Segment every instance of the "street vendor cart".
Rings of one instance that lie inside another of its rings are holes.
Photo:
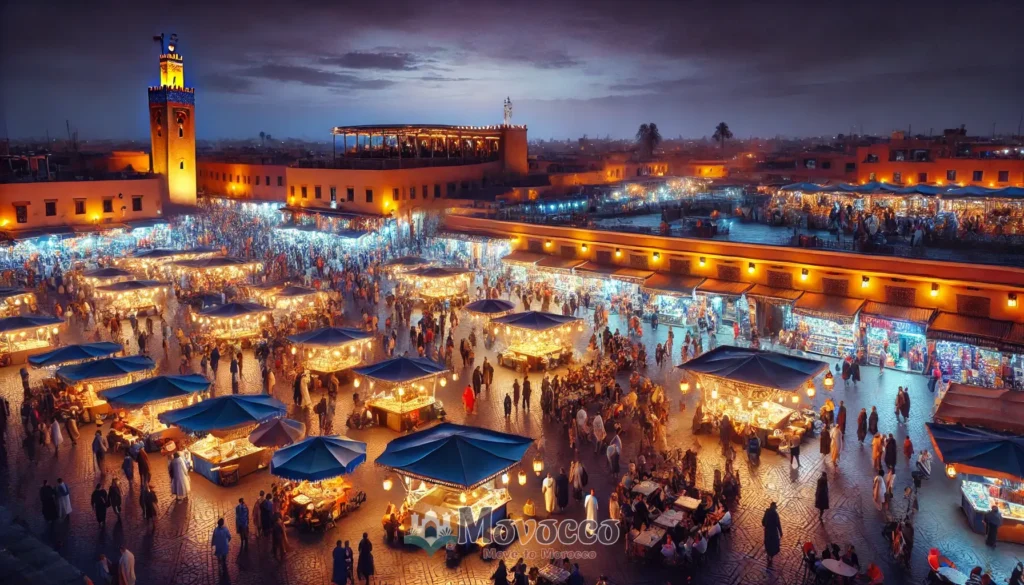
[[[355,383],[358,388],[362,383],[361,378],[365,378],[371,394],[366,403],[368,413],[378,424],[399,432],[408,431],[437,418],[435,391],[437,385],[446,386],[449,371],[442,365],[425,358],[400,357],[354,369],[353,373],[357,376]]]

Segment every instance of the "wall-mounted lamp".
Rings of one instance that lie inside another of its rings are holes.
[[[1017,307],[1017,294],[1012,292],[1008,294],[1008,298],[1007,303],[1008,307]]]
[[[861,284],[862,288],[867,288],[869,285],[870,279],[868,276],[864,276],[863,275]]]
[[[801,270],[801,274],[800,277],[802,281],[806,281],[808,278],[809,273],[808,269],[804,268]]]
[[[931,285],[931,289],[930,293],[932,297],[937,297],[938,295],[939,290],[939,286],[936,282]]]
[[[699,265],[700,267],[704,267],[706,264],[706,258],[704,257],[700,257],[699,260]]]
[[[748,273],[754,274],[755,270],[755,263],[749,261],[748,266]]]

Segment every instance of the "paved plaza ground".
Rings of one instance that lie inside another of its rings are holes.
[[[126,495],[123,520],[100,531],[88,504],[96,480],[90,460],[89,440],[95,427],[85,424],[77,447],[66,441],[56,458],[51,450],[37,450],[32,458],[22,443],[23,433],[15,413],[0,463],[0,501],[27,521],[32,531],[74,564],[92,575],[97,553],[116,559],[120,542],[136,554],[139,585],[260,584],[328,584],[335,539],[350,539],[353,549],[365,531],[373,542],[378,584],[487,584],[495,565],[474,555],[452,569],[445,566],[443,552],[430,557],[416,548],[396,548],[385,545],[380,520],[387,502],[400,498],[401,491],[385,492],[380,488],[384,474],[371,463],[397,434],[382,427],[347,433],[368,444],[368,461],[350,477],[353,484],[368,494],[364,506],[323,535],[290,534],[292,550],[283,564],[271,559],[269,542],[253,539],[250,551],[239,553],[237,537],[232,543],[227,574],[222,574],[211,552],[210,537],[219,516],[233,528],[233,508],[242,495],[250,503],[275,480],[266,470],[246,477],[236,487],[220,488],[193,473],[191,499],[176,504],[170,494],[162,457],[152,457],[160,514],[153,527],[142,522],[137,483]],[[933,398],[923,377],[863,367],[864,380],[856,387],[836,387],[834,399],[847,402],[849,435],[837,471],[819,455],[816,438],[803,444],[803,467],[794,471],[780,455],[766,450],[759,466],[751,466],[741,454],[736,465],[743,483],[742,499],[734,515],[735,527],[696,575],[696,583],[801,583],[800,545],[804,541],[856,546],[862,565],[876,561],[886,574],[886,583],[921,583],[926,573],[926,549],[935,545],[962,567],[983,566],[1004,584],[1017,557],[1024,557],[1024,547],[1004,544],[995,549],[985,547],[982,537],[969,531],[960,508],[958,482],[945,479],[937,463],[937,473],[921,488],[915,548],[909,569],[893,564],[881,533],[884,519],[872,504],[870,443],[858,444],[855,435],[857,411],[877,404],[882,432],[892,432],[901,444],[908,432],[916,448],[930,447],[923,423],[931,418]],[[527,435],[542,443],[546,468],[554,471],[571,460],[566,437],[560,425],[542,420],[539,404],[539,374],[535,375],[534,409],[504,419],[501,401],[511,389],[513,371],[496,366],[495,387],[481,395],[476,414],[466,416],[459,397],[471,370],[460,370],[460,382],[438,390],[451,421]],[[594,558],[578,561],[589,584],[604,572],[616,584],[664,583],[674,575],[659,567],[626,561],[623,545],[584,549]],[[715,437],[694,437],[689,428],[697,395],[682,397],[688,411],[672,410],[669,438],[672,448],[700,445],[698,486],[710,487],[713,470],[723,465]],[[54,481],[59,476],[70,484],[74,511],[67,527],[48,532],[41,516],[38,489],[43,479]],[[781,552],[772,571],[766,570],[761,518],[770,501],[778,502],[784,533]],[[611,477],[603,458],[584,446],[581,457],[600,502],[600,518],[607,517],[607,499],[619,477]],[[669,328],[662,326],[655,333],[647,326],[644,339],[652,362],[646,373],[664,385],[671,402],[679,402],[679,370],[667,367],[658,372],[653,364],[654,343],[664,340]],[[16,366],[0,370],[0,390],[10,401],[13,415],[21,405],[21,386]],[[527,497],[541,503],[540,479],[531,474],[527,486],[512,485],[510,511],[518,516]],[[832,505],[821,523],[814,505],[815,482],[823,469],[828,471]],[[292,406],[290,384],[279,378],[275,394],[289,406],[289,417],[305,421],[311,432],[318,432],[315,417]],[[911,422],[896,423],[893,408],[897,385],[909,386],[912,399]],[[257,362],[248,351],[243,362],[243,393],[257,393],[260,386]],[[346,387],[340,397],[335,429],[345,432],[344,422],[350,412],[352,387]],[[636,456],[639,431],[625,427],[623,463]],[[539,546],[515,546],[512,556],[530,555],[530,566],[544,562]],[[213,394],[230,393],[229,370],[223,360]],[[901,453],[895,494],[911,483],[910,470]],[[174,347],[160,366],[164,372],[177,372],[178,354]],[[120,457],[108,456],[106,476],[120,475]],[[573,502],[564,516],[583,519],[583,507]],[[455,339],[467,334],[473,320],[463,319]],[[592,330],[576,335],[577,348],[584,348]],[[476,360],[496,357],[480,345]],[[409,335],[399,335],[399,353],[407,348]],[[675,328],[677,351],[684,332]],[[624,327],[613,314],[612,327]],[[531,448],[525,460],[532,460],[537,450]],[[35,370],[34,382],[44,374]]]

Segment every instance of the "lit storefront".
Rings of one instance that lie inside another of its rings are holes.
[[[96,287],[94,295],[101,311],[113,314],[130,314],[152,309],[158,310],[164,306],[169,287],[168,283],[152,280],[127,280],[119,282]]]
[[[404,283],[408,286],[414,295],[427,300],[452,300],[468,298],[469,287],[472,279],[472,271],[460,268],[437,266],[430,266],[403,271],[399,276]]]
[[[127,356],[125,357],[110,357],[61,367],[56,370],[55,377],[64,384],[67,398],[73,405],[75,411],[83,413],[83,421],[95,421],[96,415],[110,413],[110,405],[97,394],[101,390],[129,384],[152,376],[156,367],[155,361],[145,356]]]
[[[201,399],[212,383],[200,374],[157,376],[129,384],[106,389],[97,393],[99,397],[107,402],[117,415],[111,424],[112,432],[125,445],[130,445],[138,439],[144,440],[150,451],[158,450],[166,440],[182,440],[183,434],[176,428],[172,429],[157,419],[160,413],[187,406]]]
[[[935,357],[944,378],[953,382],[992,388],[1001,388],[1012,385],[1004,374],[1015,377],[1011,366],[1016,354],[1003,352],[1004,341],[1013,331],[1013,323],[979,317],[971,317],[941,311],[929,326],[926,334],[928,342],[933,345]]]
[[[263,269],[262,263],[257,261],[248,261],[235,258],[218,256],[214,257],[174,261],[167,265],[173,277],[177,279],[181,287],[195,292],[212,291],[219,291],[229,284],[245,284],[253,274]]]
[[[739,323],[742,336],[749,336],[750,330],[750,319],[749,304],[744,294],[754,285],[746,283],[712,279],[706,279],[696,287],[696,298],[702,305],[702,312],[712,311],[717,315],[719,322],[728,324]]]
[[[118,282],[129,279],[134,278],[133,273],[116,267],[105,267],[84,272],[82,275],[83,280],[86,286],[93,287],[112,284]]]
[[[302,355],[302,365],[313,372],[326,373],[348,370],[362,364],[367,351],[372,348],[372,334],[358,329],[327,327],[286,337],[293,345],[291,349],[292,355]]]
[[[7,364],[18,364],[25,363],[29,357],[49,350],[56,342],[60,327],[65,323],[61,318],[43,315],[24,315],[0,318],[0,360],[5,360]]]
[[[650,303],[649,312],[656,312],[660,323],[667,325],[692,326],[696,321],[699,311],[694,292],[697,286],[701,284],[704,279],[700,277],[663,273],[655,273],[644,282],[642,290],[650,296]]]
[[[266,324],[271,309],[256,303],[246,302],[235,302],[211,307],[193,315],[193,321],[199,325],[203,334],[222,341],[235,341],[249,339],[260,335],[264,324]]]
[[[879,365],[900,370],[920,373],[924,371],[928,351],[926,337],[928,325],[934,315],[935,310],[872,302],[868,302],[860,312],[860,323],[867,362],[871,365]],[[880,362],[884,352],[885,363]]]
[[[858,314],[865,302],[864,300],[808,292],[800,296],[793,305],[793,313],[796,323],[796,328],[790,340],[786,343],[789,347],[821,355],[840,358],[856,356],[856,342]]]
[[[18,315],[24,312],[32,312],[32,308],[36,306],[36,298],[34,293],[25,289],[4,287],[0,287],[0,317],[6,317]]]
[[[803,291],[784,288],[776,288],[758,284],[746,292],[749,304],[752,324],[760,337],[770,337],[778,334],[783,331],[795,329],[795,321],[792,310],[795,302],[803,295]]]
[[[508,314],[491,320],[496,334],[503,331],[507,344],[506,348],[498,353],[498,364],[518,370],[548,369],[570,362],[573,353],[572,332],[574,327],[581,333],[583,329],[582,319],[558,314],[533,311]]]
[[[434,252],[447,261],[462,265],[485,269],[499,268],[502,260],[511,252],[511,240],[507,238],[496,238],[492,236],[480,234],[453,232],[441,232],[428,238],[427,242],[434,248]]]
[[[631,301],[634,306],[643,306],[640,286],[653,275],[654,271],[625,267],[599,264],[594,262],[587,262],[574,269],[574,274],[581,279],[581,288],[604,301],[612,301],[625,298]]]
[[[585,260],[574,258],[566,258],[558,256],[545,256],[535,264],[536,271],[540,273],[539,277],[549,282],[556,292],[562,295],[574,293],[578,291],[582,285],[582,280],[574,273],[574,269],[585,264]],[[526,276],[534,276],[530,274]]]
[[[256,288],[256,297],[259,303],[273,309],[276,316],[285,316],[295,314],[299,315],[316,312],[323,304],[326,294],[312,288],[298,285],[286,285],[282,286]]]
[[[374,419],[379,426],[385,426],[397,432],[405,432],[437,418],[435,393],[437,385],[443,387],[447,385],[448,370],[442,365],[425,358],[414,358],[402,356],[354,369],[353,373],[358,376],[353,383],[357,389],[365,382],[370,396],[366,403],[366,417]],[[453,382],[457,380],[457,374],[452,374]]]

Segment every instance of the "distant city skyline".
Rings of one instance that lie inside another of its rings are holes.
[[[386,3],[218,1],[183,0],[172,4],[113,2],[8,2],[0,10],[0,130],[13,139],[64,135],[66,119],[83,140],[147,138],[146,87],[158,82],[156,33],[178,33],[187,85],[197,88],[197,134],[200,140],[255,138],[262,131],[277,137],[325,141],[333,125],[413,122],[479,125],[501,123],[503,98],[512,97],[515,123],[529,125],[531,138],[632,137],[640,123],[656,122],[665,138],[711,136],[718,121],[728,122],[736,137],[819,136],[860,131],[877,135],[910,128],[917,134],[965,124],[972,135],[1016,134],[1024,102],[1024,35],[1018,34],[1019,8],[1015,1],[935,1],[832,3],[794,1],[783,5],[763,2],[563,1],[474,2],[393,0]]]

